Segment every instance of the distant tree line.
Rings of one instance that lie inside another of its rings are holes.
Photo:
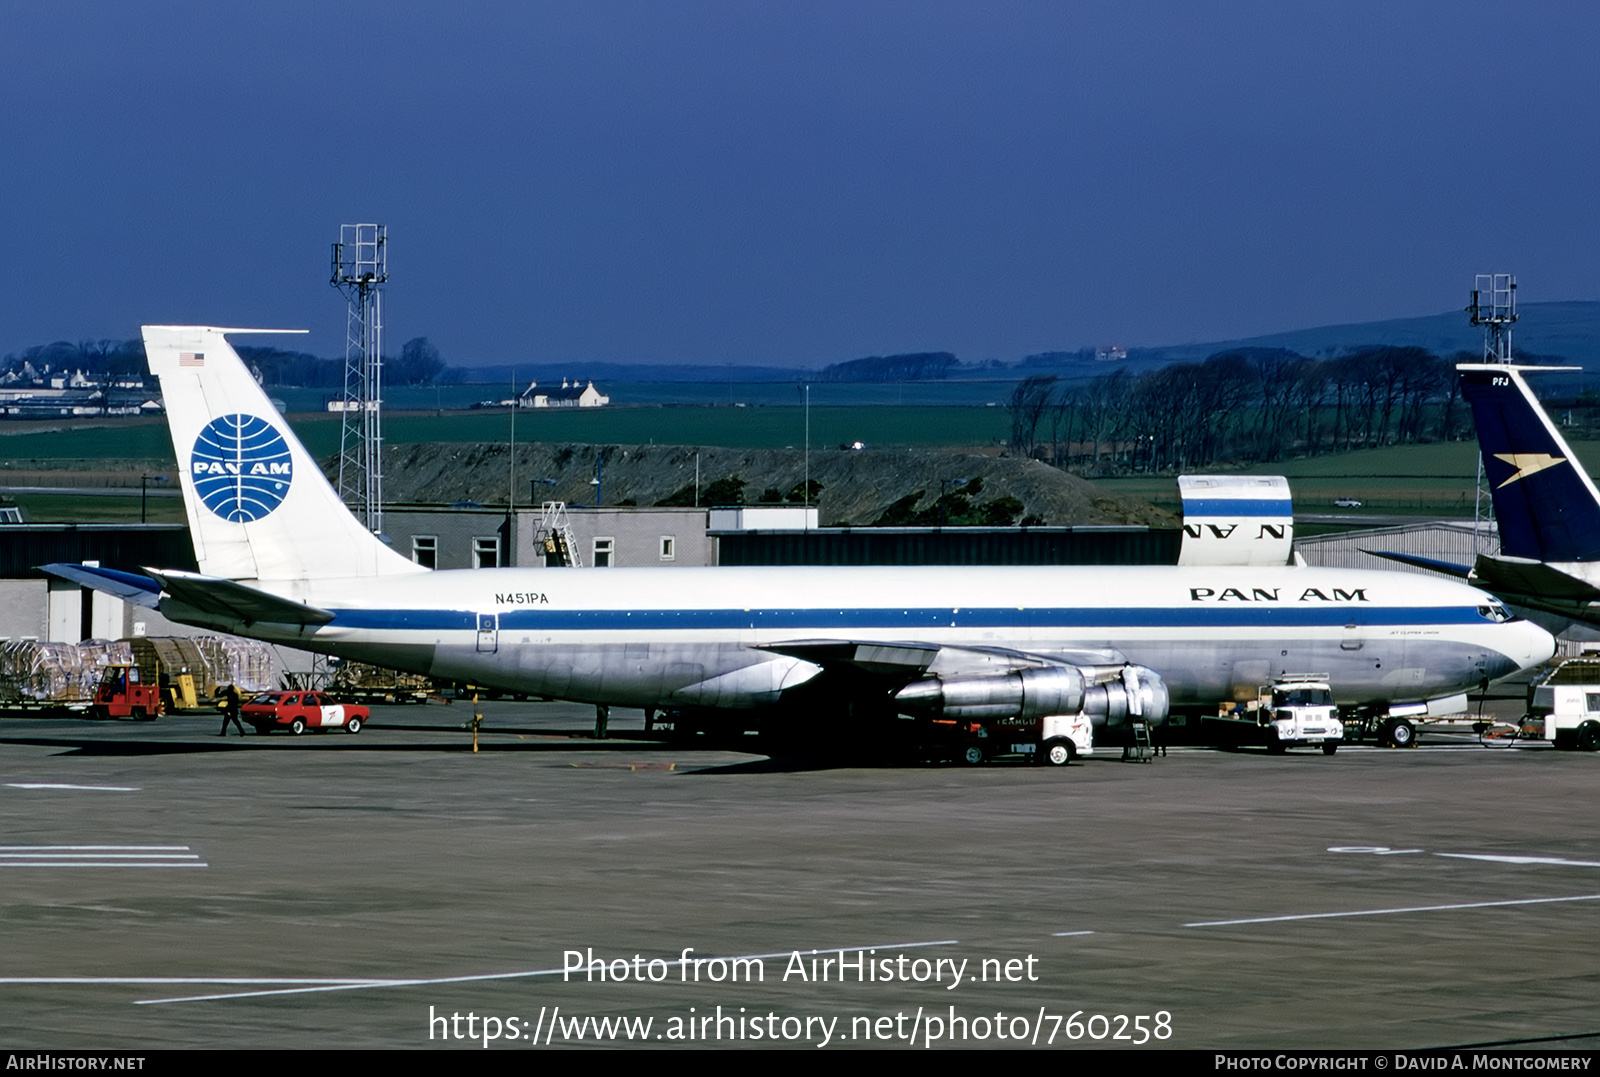
[[[821,371],[818,380],[826,382],[889,382],[946,379],[959,364],[957,357],[949,352],[927,352],[885,356],[874,356],[829,365]]]
[[[19,353],[6,354],[3,361],[3,372],[20,372],[29,367],[40,376],[47,370],[53,373],[80,371],[87,377],[97,381],[122,379],[131,376],[142,376],[146,369],[143,345],[141,340],[122,341],[104,339],[73,342],[62,341],[30,347]]]
[[[132,377],[144,378],[148,370],[142,339],[66,342],[38,345],[4,356],[2,372],[22,373],[29,366],[36,374],[81,371],[90,379],[104,384]],[[328,359],[306,353],[268,346],[242,345],[235,349],[266,387],[343,388],[345,360]],[[384,357],[384,379],[391,385],[429,385],[445,371],[445,364],[438,349],[423,336],[405,342],[398,357]]]
[[[1231,464],[1273,462],[1291,456],[1471,437],[1470,414],[1461,401],[1454,363],[1480,359],[1475,353],[1459,353],[1446,359],[1418,347],[1371,346],[1333,358],[1315,360],[1284,349],[1238,349],[1221,352],[1199,362],[1176,363],[1136,377],[1121,369],[1072,386],[1051,375],[1033,375],[1018,383],[1009,401],[1011,452],[1090,472],[1175,471]]]
[[[311,354],[264,346],[237,346],[236,350],[265,386],[340,389],[344,387],[345,359],[324,359]],[[432,384],[446,369],[438,349],[423,336],[404,343],[398,357],[385,355],[383,362],[383,379],[386,384],[411,386]]]

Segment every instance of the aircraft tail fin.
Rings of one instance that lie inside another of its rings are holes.
[[[1504,555],[1543,562],[1566,563],[1600,560],[1600,492],[1530,389],[1522,372],[1541,368],[1496,364],[1460,364],[1461,393],[1472,408],[1486,477],[1490,485]]]
[[[160,380],[197,561],[202,575],[231,580],[298,580],[380,576],[425,571],[385,545],[349,512],[318,466],[227,341],[225,334],[262,331],[182,326],[143,326],[148,367]]]

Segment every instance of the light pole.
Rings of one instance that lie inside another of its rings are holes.
[[[147,523],[147,492],[148,482],[153,480],[159,483],[165,483],[171,481],[168,475],[141,475],[141,523]]]
[[[948,514],[947,488],[952,484],[963,486],[970,481],[966,478],[950,478],[941,480],[941,493],[939,501],[940,512],[940,528],[947,526]]]

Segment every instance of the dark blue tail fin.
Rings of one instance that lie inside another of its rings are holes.
[[[1462,364],[1459,368],[1463,396],[1472,407],[1486,477],[1490,486],[1504,555],[1545,562],[1564,563],[1600,560],[1600,493],[1527,385],[1521,371],[1540,369],[1495,364]]]

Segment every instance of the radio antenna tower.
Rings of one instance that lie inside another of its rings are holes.
[[[386,281],[386,226],[378,224],[341,225],[340,240],[332,245],[332,284],[347,297],[347,330],[337,486],[341,499],[357,513],[373,533],[382,532],[381,395],[381,287]]]
[[[1473,325],[1483,330],[1483,363],[1512,364],[1511,327],[1516,320],[1516,279],[1510,274],[1477,274],[1471,296],[1471,301],[1466,310]],[[1492,499],[1487,491],[1481,452],[1478,457],[1474,523],[1474,548],[1476,553],[1495,552],[1488,549],[1492,535],[1498,537],[1497,521],[1492,518]]]

